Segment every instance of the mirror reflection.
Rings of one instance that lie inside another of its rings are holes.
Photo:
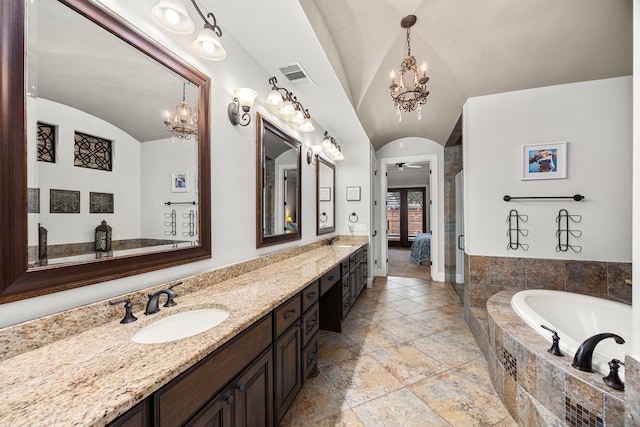
[[[31,3],[28,7],[27,79],[28,239],[28,264],[30,268],[166,250],[199,245],[198,141],[198,87],[58,1],[46,0]],[[172,128],[174,121],[182,122],[182,129]]]
[[[258,131],[257,156],[257,222],[256,226],[257,234],[257,247],[268,245],[301,238],[300,222],[301,218],[300,199],[300,142],[289,136],[259,114],[257,114]]]
[[[318,156],[316,166],[316,183],[317,205],[317,235],[329,233],[335,231],[335,165]]]

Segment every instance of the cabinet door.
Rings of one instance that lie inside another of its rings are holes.
[[[235,427],[269,427],[273,426],[273,353],[270,347],[262,356],[243,373],[239,377],[235,382],[234,388],[235,402]]]
[[[301,387],[302,375],[301,357],[302,345],[300,321],[285,332],[274,344],[275,358],[275,399],[276,425],[280,422],[299,391]]]
[[[234,406],[234,398],[233,393],[230,387],[228,387],[221,392],[202,410],[191,420],[187,423],[185,425],[189,427],[231,427],[232,423]]]
[[[147,414],[146,400],[134,406],[134,407],[111,423],[110,422],[109,427],[145,427],[149,425]]]

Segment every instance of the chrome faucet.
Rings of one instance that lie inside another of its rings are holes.
[[[612,333],[599,333],[585,340],[579,347],[575,354],[572,366],[579,370],[587,372],[593,372],[592,365],[592,358],[596,345],[601,341],[608,338],[614,338],[617,344],[624,344],[625,340],[621,337]]]
[[[176,292],[170,289],[164,289],[156,292],[152,294],[148,294],[149,300],[146,307],[144,314],[148,315],[156,313],[160,311],[159,304],[159,299],[162,294],[167,294],[167,302],[162,306],[167,307],[175,306],[177,303],[173,299],[177,296]]]

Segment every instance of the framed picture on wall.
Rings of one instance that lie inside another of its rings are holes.
[[[521,180],[556,179],[562,179],[567,177],[566,171],[567,157],[567,142],[556,142],[552,143],[527,145],[523,145],[521,154],[522,174]]]
[[[319,190],[318,197],[320,201],[331,201],[331,187],[319,187]]]
[[[171,192],[189,192],[188,183],[188,171],[173,171],[171,178]]]
[[[359,186],[347,186],[346,189],[346,197],[347,201],[360,201],[361,199],[360,193],[361,187]]]

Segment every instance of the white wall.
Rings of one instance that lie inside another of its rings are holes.
[[[386,233],[386,216],[384,204],[386,197],[386,185],[385,174],[387,165],[402,162],[430,162],[432,172],[430,186],[430,192],[433,203],[431,207],[430,217],[432,236],[432,260],[431,273],[433,280],[444,281],[444,155],[444,146],[425,138],[407,137],[387,143],[376,152],[376,156],[380,163],[379,173],[376,179],[381,181],[380,189],[381,193],[379,206],[380,214],[379,234],[381,238],[378,244],[382,260],[386,259],[387,248]],[[377,275],[386,274],[386,265],[380,261],[376,267]]]
[[[193,56],[188,46],[192,39],[164,32],[152,22],[148,10],[140,11],[139,6],[123,0],[102,0],[114,11],[161,44],[174,51],[211,77],[211,195],[212,259],[206,260],[34,298],[3,304],[0,313],[0,327],[67,309],[212,269],[327,238],[332,234],[316,237],[316,222],[315,165],[308,165],[305,160],[306,149],[323,138],[322,124],[317,123],[314,133],[297,133],[261,104],[270,90],[268,79],[271,75],[226,31],[222,41],[229,55],[224,62],[204,62]],[[260,112],[275,124],[301,141],[303,156],[301,171],[302,199],[302,240],[256,249],[255,224],[256,112]],[[370,224],[369,215],[370,192],[369,179],[369,140],[340,140],[346,160],[337,164],[337,233],[348,234],[347,220],[349,212],[356,211],[366,231],[351,233],[367,235]],[[250,87],[258,91],[258,98],[251,112],[252,120],[248,127],[233,126],[227,118],[227,108],[233,97],[233,90],[238,87]],[[361,202],[346,202],[346,185],[358,185],[363,189]],[[290,88],[312,113],[314,107],[305,103],[304,88]],[[338,135],[341,129],[334,129]]]
[[[633,144],[635,148],[633,151],[633,185],[636,190],[633,197],[633,240],[633,266],[632,277],[640,277],[640,217],[638,214],[640,211],[640,196],[637,190],[640,186],[640,145],[640,107],[640,75],[636,72],[633,76],[633,111],[637,112],[633,115]],[[634,23],[633,27],[634,70],[640,70],[640,0],[634,0],[633,5],[633,17]],[[635,291],[635,287],[633,294],[633,340],[633,354],[640,357],[640,291]]]
[[[105,219],[113,229],[113,240],[140,238],[140,143],[122,130],[103,120],[71,107],[55,102],[40,98],[35,99],[28,97],[29,109],[28,123],[29,155],[29,187],[40,188],[40,214],[29,214],[29,245],[37,245],[38,237],[38,222],[48,230],[48,245],[83,242],[92,242],[95,237],[95,228]],[[112,171],[104,171],[74,166],[74,135],[76,131],[98,137],[112,140]],[[52,163],[36,161],[36,142],[38,121],[57,126],[56,162]],[[50,213],[49,204],[49,189],[80,191],[80,213]],[[90,192],[114,193],[114,214],[90,213]]]
[[[182,240],[196,241],[198,236],[189,236],[188,218],[183,217],[193,210],[197,214],[198,206],[180,204],[167,206],[165,202],[189,202],[198,200],[198,191],[197,187],[198,173],[196,161],[197,157],[197,142],[192,140],[186,141],[167,139],[145,142],[141,144],[141,158],[140,162],[141,178],[141,191],[140,195],[141,213],[141,236],[146,238]],[[188,172],[187,192],[172,192],[172,172],[184,171]],[[172,210],[176,210],[176,237],[170,235],[171,227],[165,224],[171,222],[170,216]]]
[[[561,85],[471,98],[464,105],[463,140],[465,207],[465,247],[468,254],[477,255],[631,262],[631,193],[632,152],[631,99],[632,77],[617,78]],[[521,145],[538,144],[567,141],[567,179],[521,180]],[[570,242],[582,246],[582,253],[556,251],[556,216],[562,207],[572,214],[583,216],[581,223],[570,226],[583,232],[580,239],[570,238]],[[521,226],[529,230],[529,236],[520,239],[529,245],[529,251],[507,250],[507,219],[510,209],[517,209],[520,214],[528,216],[528,221]],[[563,196],[575,194],[585,195],[585,201],[503,201],[503,196]]]

